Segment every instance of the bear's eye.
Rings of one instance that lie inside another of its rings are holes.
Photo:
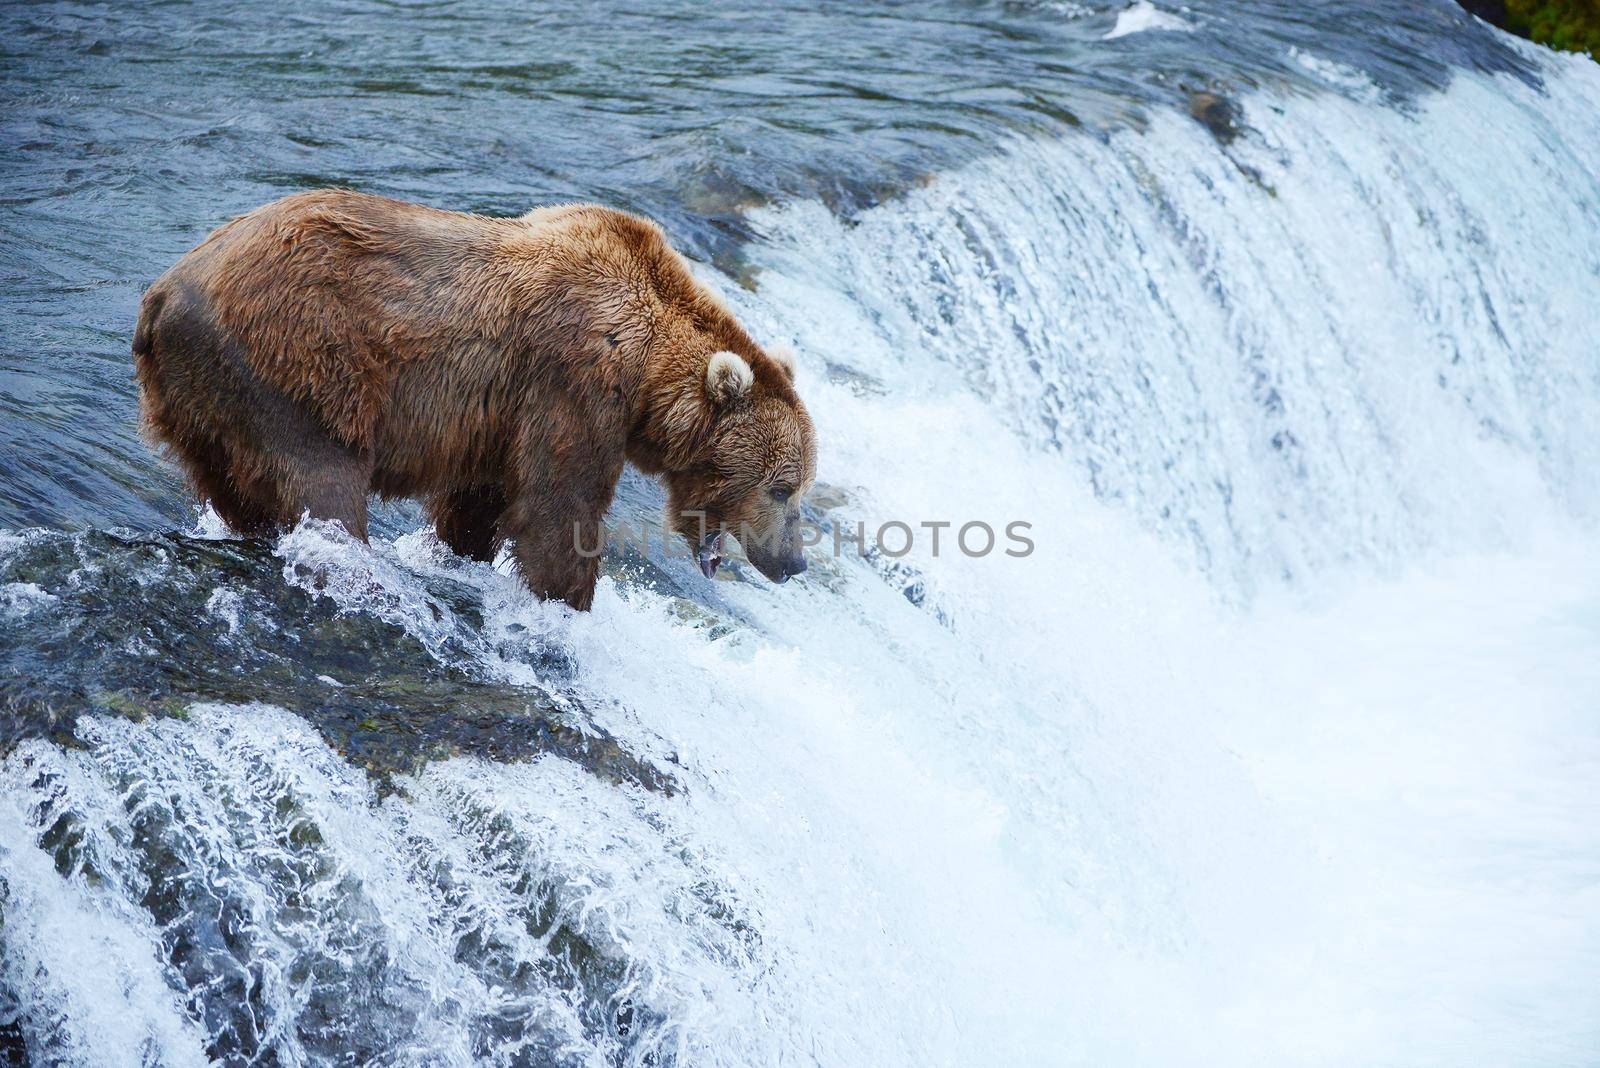
[[[776,501],[782,503],[789,500],[793,492],[791,488],[780,486],[774,486],[769,489],[770,496]]]

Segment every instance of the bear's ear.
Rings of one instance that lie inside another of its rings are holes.
[[[737,354],[727,351],[719,351],[711,356],[707,366],[706,379],[707,390],[713,402],[719,406],[731,406],[746,399],[753,385],[754,375],[747,362]]]
[[[767,353],[775,361],[790,379],[794,380],[796,363],[796,354],[793,348],[785,344],[779,344],[768,347]]]

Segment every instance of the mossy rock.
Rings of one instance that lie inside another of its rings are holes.
[[[1471,0],[1461,0],[1462,6],[1473,14],[1502,28],[1554,49],[1583,53],[1600,59],[1600,0]]]

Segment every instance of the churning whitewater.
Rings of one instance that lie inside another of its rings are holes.
[[[359,626],[369,649],[414,641],[439,675],[537,703],[560,744],[509,762],[460,746],[381,777],[333,744],[306,707],[210,701],[140,718],[85,714],[66,738],[29,737],[0,762],[0,1022],[14,1017],[37,1062],[111,1066],[270,1063],[651,1065],[1578,1064],[1600,1050],[1600,664],[1600,578],[1592,524],[1600,507],[1600,66],[1527,55],[1543,81],[1461,72],[1447,90],[1402,101],[1339,62],[1295,50],[1323,91],[1267,86],[1234,102],[1225,130],[1165,109],[1124,130],[1024,139],[848,219],[806,199],[752,208],[754,290],[703,266],[758,335],[797,342],[802,388],[822,441],[816,517],[828,524],[1027,521],[1036,551],[975,558],[919,538],[907,556],[816,548],[809,575],[780,589],[734,578],[703,603],[613,569],[586,616],[532,600],[509,570],[456,560],[424,528],[364,545],[310,521],[243,566],[220,529],[166,542],[25,529],[0,540],[1,613],[18,635],[78,601],[178,583],[224,662]],[[330,695],[352,683],[354,664],[331,654],[315,670]],[[160,626],[125,634],[128,662],[156,656]]]

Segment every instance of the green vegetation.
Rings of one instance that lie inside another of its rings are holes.
[[[1600,59],[1600,0],[1506,0],[1506,28],[1540,43],[1561,50],[1585,52]]]

